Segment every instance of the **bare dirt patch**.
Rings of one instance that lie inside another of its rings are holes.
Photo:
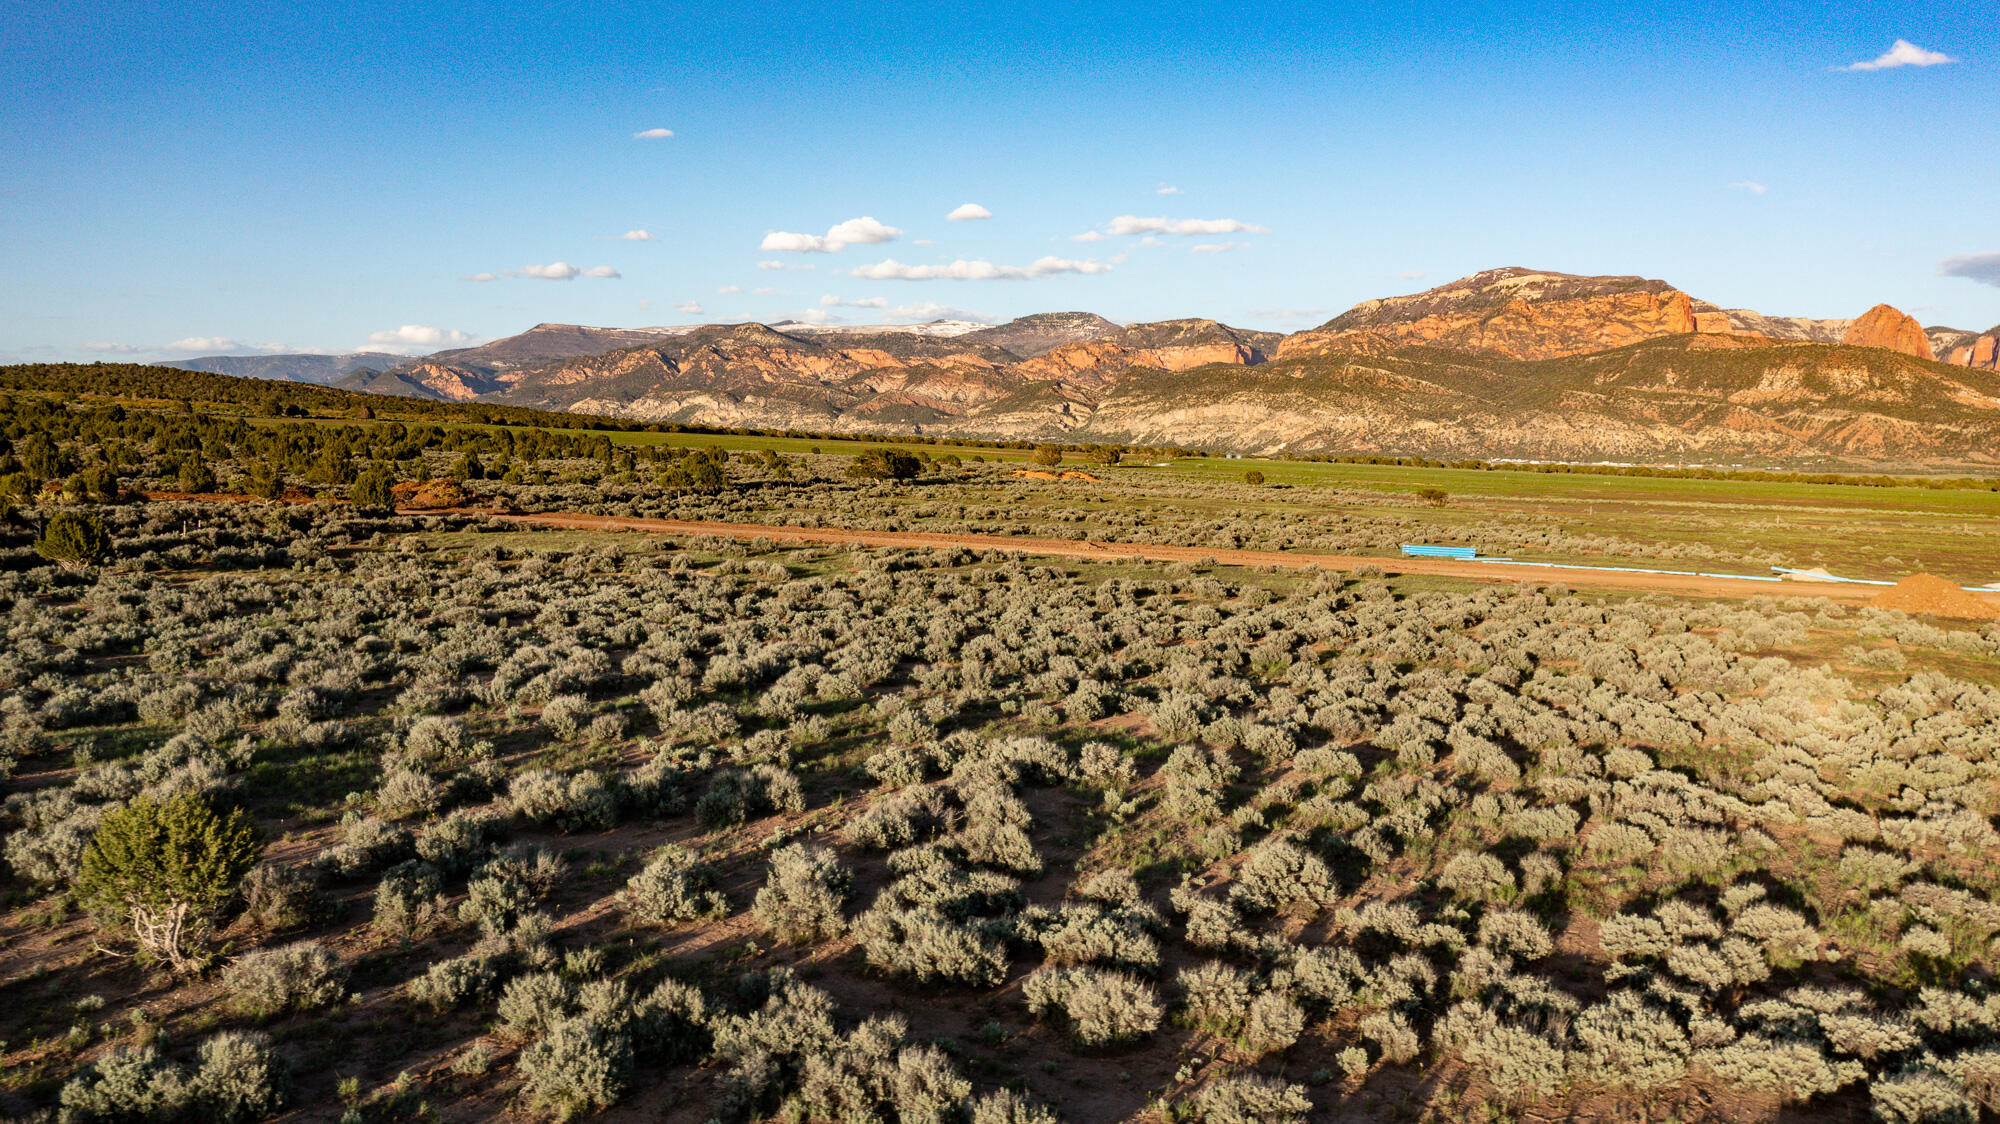
[[[1928,573],[1920,573],[1906,578],[1874,597],[1870,603],[1879,608],[1899,610],[1907,613],[1973,620],[2000,620],[2000,601],[1991,596],[1967,590],[1947,580]]]
[[[709,535],[739,539],[767,538],[775,542],[806,542],[913,549],[951,549],[992,550],[1103,561],[1131,558],[1184,563],[1342,570],[1374,565],[1386,573],[1448,577],[1504,584],[1541,581],[1599,588],[1672,592],[1699,596],[1753,598],[1793,592],[1767,583],[1695,575],[1638,573],[1558,567],[1537,568],[1533,572],[1482,563],[1177,546],[1157,544],[1033,538],[998,535],[871,531],[836,528],[631,518],[561,513],[513,514],[479,512],[520,525],[605,530],[628,530],[680,535]],[[1963,607],[1976,613],[1939,610],[1909,610],[1982,619],[2000,619],[2000,595],[1959,590],[1968,600]],[[1814,584],[1810,595],[1850,603],[1869,603],[1876,595],[1876,586]]]

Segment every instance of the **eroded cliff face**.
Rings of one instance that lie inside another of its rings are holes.
[[[1248,366],[1262,361],[1264,356],[1247,344],[1218,341],[1157,347],[1132,347],[1111,343],[1095,342],[1064,345],[1011,368],[1020,377],[1034,381],[1077,380],[1096,386],[1137,366],[1177,373],[1208,365]]]
[[[1952,365],[1982,370],[2000,370],[2000,325],[1981,334],[1957,344],[1941,357],[1943,361]]]
[[[1277,350],[1280,359],[1333,354],[1378,354],[1401,347],[1429,347],[1530,360],[1556,358],[1603,350],[1658,337],[1698,331],[1694,308],[1688,295],[1663,283],[1635,277],[1582,277],[1510,268],[1487,271],[1419,294],[1366,302],[1315,330],[1287,337]]]
[[[1929,338],[1921,325],[1913,318],[1887,304],[1878,304],[1854,321],[1840,341],[1849,346],[1878,347],[1925,359],[1934,358]]]
[[[503,390],[506,386],[497,380],[474,372],[436,363],[420,362],[400,371],[409,381],[428,390],[437,397],[446,401],[463,402]]]

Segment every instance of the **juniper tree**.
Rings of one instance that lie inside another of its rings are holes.
[[[142,793],[122,809],[107,814],[84,851],[76,885],[77,895],[105,927],[126,930],[145,955],[160,959],[176,972],[189,972],[202,966],[205,944],[222,909],[255,862],[259,849],[256,833],[238,808],[220,816],[199,793],[188,793],[163,804]]]

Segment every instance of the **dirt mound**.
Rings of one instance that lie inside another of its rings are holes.
[[[1100,478],[1086,472],[1069,470],[1059,473],[1035,470],[1015,470],[1013,476],[1018,479],[1046,480],[1050,481],[1063,480],[1077,480],[1098,482]]]
[[[1972,593],[1949,581],[1927,573],[1920,573],[1904,579],[1875,597],[1871,603],[1876,607],[1951,618],[1981,620],[2000,619],[2000,598]]]
[[[392,485],[391,493],[397,507],[416,510],[437,510],[463,506],[473,502],[477,499],[452,480],[432,480],[421,484],[407,481]]]

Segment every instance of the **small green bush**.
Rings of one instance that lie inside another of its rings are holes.
[[[111,541],[102,518],[92,513],[64,511],[51,516],[32,546],[41,557],[69,569],[81,569],[100,562],[110,555]]]
[[[921,462],[912,454],[892,449],[871,449],[857,455],[847,470],[848,475],[858,478],[899,481],[915,478],[922,470]]]

